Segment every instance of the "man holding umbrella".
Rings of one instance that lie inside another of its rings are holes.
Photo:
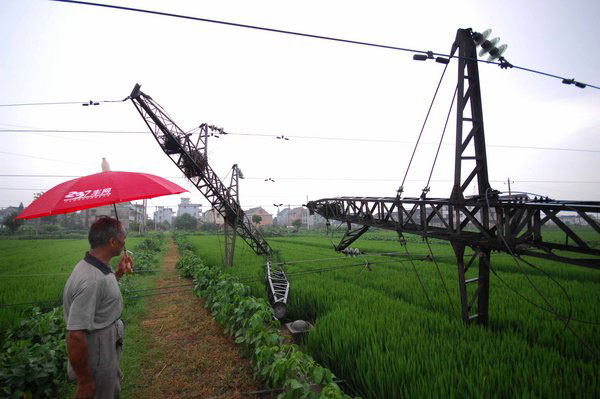
[[[33,201],[16,219],[27,219],[73,212],[106,205],[113,205],[117,219],[100,218],[91,226],[89,234],[90,249],[75,267],[65,287],[63,294],[64,315],[67,326],[67,348],[69,360],[69,377],[78,379],[77,398],[118,398],[120,393],[119,368],[119,357],[122,345],[123,323],[120,319],[123,303],[117,281],[125,272],[131,272],[132,260],[125,250],[115,273],[109,265],[112,258],[121,254],[125,247],[126,233],[118,219],[116,203],[183,193],[187,190],[161,177],[144,173],[110,171],[103,163],[103,172],[74,179],[55,186]]]
[[[121,254],[125,245],[126,233],[118,220],[107,217],[99,218],[91,227],[88,236],[91,248],[75,267],[66,284],[63,295],[64,314],[67,328],[67,349],[69,361],[69,377],[77,379],[78,384],[76,398],[89,398],[108,399],[118,398],[120,393],[120,383],[119,360],[122,347],[123,333],[123,322],[119,319],[123,308],[123,302],[117,281],[123,274],[132,272],[132,259],[125,251],[115,273],[109,265],[112,258]]]

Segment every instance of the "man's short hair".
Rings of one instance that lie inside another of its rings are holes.
[[[121,232],[122,226],[121,222],[115,219],[105,216],[98,219],[93,223],[89,231],[88,240],[92,249],[105,245],[109,242],[110,238],[114,237],[118,237],[119,233]]]

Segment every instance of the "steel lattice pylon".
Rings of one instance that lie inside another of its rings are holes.
[[[210,203],[212,207],[227,221],[232,223],[238,219],[236,233],[259,255],[270,255],[272,250],[260,232],[250,221],[234,197],[230,197],[228,189],[221,181],[207,161],[206,140],[210,126],[204,124],[200,126],[200,131],[196,144],[192,140],[192,134],[187,134],[177,126],[161,107],[153,101],[151,97],[140,91],[140,86],[136,85],[131,93],[130,98],[163,150]]]
[[[225,186],[208,163],[207,153],[208,137],[215,134],[224,134],[223,130],[206,124],[201,124],[195,133],[185,133],[153,99],[140,90],[140,85],[136,84],[129,97],[144,120],[156,140],[164,151],[191,182],[209,202],[212,208],[224,218],[226,228],[225,235],[226,247],[225,265],[232,266],[235,243],[235,239],[238,235],[250,246],[257,255],[265,255],[268,259],[272,254],[272,250],[258,228],[254,226],[240,206],[238,186],[239,170],[234,164],[231,183],[229,187]],[[274,312],[279,318],[285,315],[289,283],[282,269],[274,270],[268,261],[265,266],[267,281]],[[283,288],[286,295],[280,295]],[[192,139],[197,134],[196,142]]]
[[[459,29],[451,52],[453,56],[458,52],[457,117],[454,184],[450,198],[427,198],[425,194],[418,198],[382,197],[349,197],[327,198],[308,202],[307,206],[311,213],[317,213],[326,218],[346,222],[348,230],[335,250],[340,251],[349,246],[371,227],[386,229],[449,241],[453,247],[457,260],[462,319],[466,323],[475,322],[484,326],[488,323],[490,256],[492,251],[507,252],[516,256],[525,255],[581,266],[600,268],[600,250],[589,245],[572,229],[558,218],[560,212],[574,212],[594,231],[600,235],[600,224],[591,214],[600,214],[600,202],[572,201],[561,201],[523,196],[502,197],[489,186],[483,118],[476,48],[471,29]],[[542,235],[542,227],[552,223],[572,241],[564,244],[545,240]],[[465,191],[475,179],[479,194],[466,197]],[[473,251],[472,256],[465,261],[465,250],[469,246]],[[474,261],[478,261],[477,274],[472,273]],[[363,227],[352,230],[352,223]],[[474,156],[467,156],[468,150],[473,150]]]
[[[236,218],[232,221],[226,220],[224,225],[225,247],[225,266],[229,267],[233,266],[233,262],[235,250],[235,245],[237,234],[237,230],[239,222],[238,218],[234,216]],[[239,203],[239,180],[241,173],[237,164],[233,164],[231,179],[228,191],[229,196],[235,199],[236,203]]]

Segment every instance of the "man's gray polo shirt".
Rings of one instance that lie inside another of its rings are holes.
[[[94,331],[107,327],[119,319],[123,308],[123,301],[115,275],[112,268],[87,252],[85,258],[76,265],[65,286],[63,294],[64,316],[66,323],[67,330],[81,330]]]

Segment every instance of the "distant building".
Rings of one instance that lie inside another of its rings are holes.
[[[305,208],[302,212],[302,225],[308,229],[316,227],[325,227],[327,219],[316,213],[311,216],[309,210]]]
[[[277,216],[277,221],[278,225],[283,226],[291,226],[295,220],[302,220],[303,214],[303,210],[308,211],[301,207],[291,209],[289,208],[284,208]]]
[[[173,224],[173,216],[174,212],[173,209],[164,207],[165,206],[158,206],[155,212],[154,211],[153,219],[156,225],[163,223],[164,221],[168,222],[170,226],[171,225]]]
[[[210,209],[202,214],[202,216],[200,220],[204,223],[211,224],[215,224],[219,226],[223,226],[224,224],[224,218],[214,209]]]
[[[261,217],[261,222],[260,220],[259,226],[273,225],[273,216],[264,209],[261,207],[257,207],[246,210],[245,213],[249,220],[254,224],[253,220],[252,222],[252,216],[257,215]]]
[[[202,215],[201,204],[192,204],[189,198],[181,198],[181,203],[178,205],[177,216],[181,216],[186,213],[197,219],[200,219]]]
[[[116,204],[118,215],[118,217],[126,231],[129,227],[131,222],[137,222],[142,220],[143,208],[141,205],[137,206],[128,202]],[[82,221],[84,226],[89,226],[101,216],[108,216],[116,219],[115,208],[112,204],[105,206],[88,209],[81,212]]]

